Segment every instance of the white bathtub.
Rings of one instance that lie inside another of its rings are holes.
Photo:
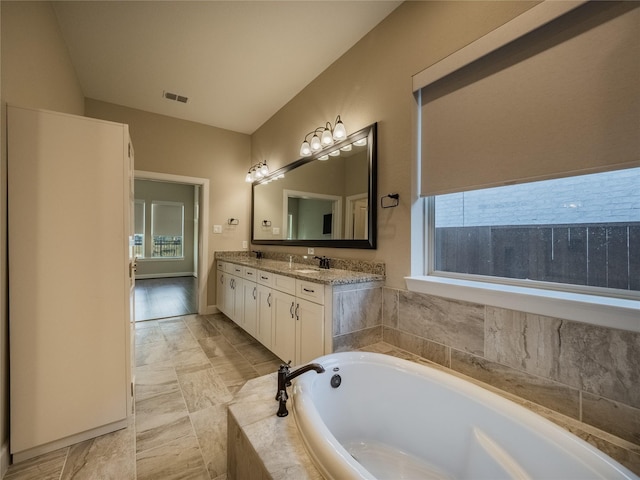
[[[449,479],[588,479],[639,479],[632,472],[579,438],[531,411],[478,386],[436,369],[386,355],[357,352],[329,354],[314,361],[325,366],[324,374],[306,373],[295,379],[292,400],[294,417],[309,452],[324,476],[329,479],[413,479],[426,478]],[[341,376],[341,385],[335,389],[329,382],[335,374]]]

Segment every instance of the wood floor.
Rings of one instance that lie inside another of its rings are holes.
[[[141,321],[192,314],[198,311],[197,299],[198,285],[198,279],[194,277],[174,277],[170,278],[136,279],[135,290],[135,321]]]
[[[89,440],[11,466],[3,480],[226,480],[227,405],[246,380],[277,371],[281,361],[269,351],[222,314],[205,316],[191,315],[136,323],[135,385],[135,415],[127,428]],[[273,400],[274,417],[278,403]],[[295,421],[290,415],[285,421]]]

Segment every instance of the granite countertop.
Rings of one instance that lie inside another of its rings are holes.
[[[226,256],[223,254],[218,254],[215,259],[218,260],[253,268],[302,280],[329,285],[338,285],[360,283],[378,281],[384,281],[386,276],[379,274],[331,268],[329,269],[321,269],[317,266],[299,263],[290,263],[285,261],[265,259],[257,259],[252,257]]]

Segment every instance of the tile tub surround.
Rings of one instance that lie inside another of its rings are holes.
[[[295,479],[318,479],[323,478],[314,465],[298,432],[293,415],[283,418],[276,417],[277,403],[274,399],[274,387],[277,381],[275,373],[248,381],[228,407],[227,463],[229,480]],[[582,438],[638,473],[640,466],[638,454],[633,452],[630,443],[581,422],[477,380],[429,361],[385,342],[381,342],[360,350],[387,354],[425,364],[447,372],[483,387],[530,409]]]
[[[635,472],[640,473],[640,346],[640,334],[572,321],[454,300],[385,287],[383,291],[383,341],[396,347],[465,375],[575,420],[585,429],[593,427],[600,430],[596,437],[581,435]],[[606,448],[597,443],[607,437]]]

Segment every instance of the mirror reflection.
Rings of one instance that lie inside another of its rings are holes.
[[[314,157],[300,160],[275,172],[253,186],[252,219],[252,243],[329,246],[363,248],[376,248],[372,218],[375,218],[375,193],[373,189],[375,182],[375,124],[350,136],[344,141],[318,153]]]

